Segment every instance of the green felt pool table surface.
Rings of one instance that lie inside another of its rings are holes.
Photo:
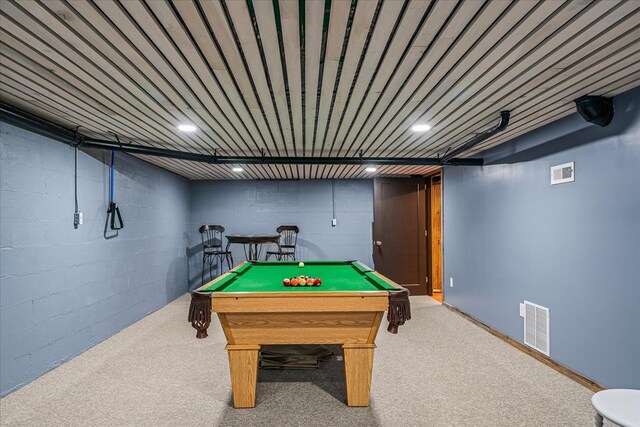
[[[263,261],[244,263],[233,270],[227,275],[200,289],[203,292],[340,292],[397,290],[395,286],[361,263],[354,261],[306,261],[304,267],[299,267],[298,261]],[[283,279],[298,277],[302,275],[321,279],[323,283],[319,286],[283,286]]]

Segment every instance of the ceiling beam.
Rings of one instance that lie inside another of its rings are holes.
[[[444,165],[443,159],[437,158],[424,158],[402,157],[398,158],[384,157],[293,157],[271,156],[219,156],[139,145],[110,140],[102,140],[88,137],[76,131],[68,129],[16,108],[4,103],[0,102],[0,111],[2,120],[8,123],[73,146],[126,152],[133,154],[154,156],[216,164],[289,164],[370,165]],[[446,165],[458,165],[479,166],[483,164],[483,159],[474,158],[451,158],[446,161]]]

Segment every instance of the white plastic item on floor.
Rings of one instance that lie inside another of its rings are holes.
[[[640,427],[640,390],[626,389],[610,389],[598,392],[592,396],[592,404],[597,413],[595,419],[595,423],[597,427],[603,426],[603,417],[617,424],[622,427]]]

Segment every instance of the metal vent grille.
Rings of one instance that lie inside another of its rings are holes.
[[[574,172],[575,170],[574,166],[574,162],[564,164],[551,167],[551,185],[569,182],[573,182],[575,179]]]
[[[525,301],[524,334],[524,343],[529,346],[548,356],[550,355],[549,350],[549,309],[527,301]]]

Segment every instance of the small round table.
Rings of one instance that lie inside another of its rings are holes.
[[[640,390],[626,389],[611,389],[602,391],[593,395],[592,400],[592,404],[597,413],[595,417],[595,426],[600,427],[603,425],[603,417],[623,427],[640,427]]]

